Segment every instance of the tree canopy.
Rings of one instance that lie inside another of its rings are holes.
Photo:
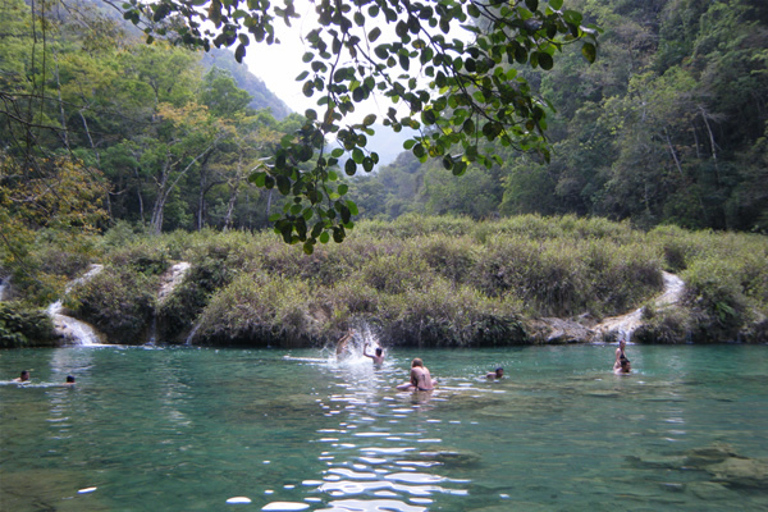
[[[346,175],[372,171],[379,158],[366,146],[377,116],[368,114],[361,123],[344,124],[345,117],[374,93],[390,99],[393,104],[405,104],[404,111],[390,106],[383,123],[397,131],[405,126],[421,131],[405,145],[421,162],[434,157],[458,176],[475,162],[488,167],[501,161],[491,146],[480,143],[492,140],[504,147],[535,151],[549,160],[549,152],[545,139],[547,102],[535,94],[519,67],[552,70],[555,56],[566,45],[579,42],[582,55],[591,63],[596,57],[597,29],[584,24],[581,13],[563,7],[563,0],[515,0],[510,2],[437,0],[422,2],[394,0],[322,0],[314,5],[317,25],[305,37],[308,48],[302,59],[307,69],[299,75],[305,96],[318,98],[319,111],[310,108],[305,114],[307,121],[297,135],[284,136],[272,161],[264,164],[251,178],[259,186],[276,189],[293,200],[272,221],[287,243],[303,243],[305,252],[311,253],[316,242],[343,241],[358,207],[346,198],[348,187],[333,170],[345,153],[350,155],[343,165]],[[277,6],[267,1],[165,0],[149,3],[132,0],[124,16],[145,29],[148,43],[161,36],[191,47],[234,47],[235,57],[241,61],[251,42],[275,44],[275,23],[281,21],[288,25],[299,16],[292,0]],[[340,147],[326,151],[328,136],[334,137]],[[387,37],[381,26],[394,30],[394,37]]]

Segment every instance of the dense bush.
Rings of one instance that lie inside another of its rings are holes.
[[[148,276],[139,272],[130,266],[108,266],[101,272],[90,280],[79,284],[72,289],[71,295],[67,297],[66,305],[71,308],[76,316],[91,324],[106,335],[112,341],[123,344],[140,344],[146,341],[152,318],[159,282],[157,276]]]
[[[18,301],[12,302],[0,302],[0,348],[17,348],[35,346],[52,346],[55,342],[55,336],[51,319],[45,311],[35,308],[31,308]]]
[[[302,346],[311,345],[316,334],[315,321],[308,315],[310,298],[309,289],[306,283],[298,280],[265,274],[241,274],[229,285],[216,293],[203,312],[201,320],[201,327],[195,339],[196,343],[207,345],[290,346]]]
[[[322,346],[336,341],[350,326],[371,325],[386,345],[473,346],[525,343],[536,337],[531,320],[551,316],[583,321],[621,314],[644,305],[645,325],[634,336],[639,341],[662,343],[743,339],[764,342],[768,324],[768,242],[765,237],[659,227],[647,234],[607,220],[528,215],[478,223],[463,218],[410,216],[391,223],[362,221],[343,244],[319,244],[311,257],[284,242],[272,232],[176,232],[156,237],[127,232],[124,226],[104,237],[105,271],[91,281],[74,287],[67,303],[79,317],[90,322],[118,343],[144,342],[155,319],[159,341],[181,343],[194,331],[194,344],[258,346]],[[683,306],[656,309],[652,301],[663,289],[662,270],[678,271],[687,284]],[[160,276],[179,260],[192,265],[183,281],[162,301],[157,300]]]

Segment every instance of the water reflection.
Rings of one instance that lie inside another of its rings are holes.
[[[61,351],[6,351],[0,360],[4,376],[28,367],[38,382],[56,383],[72,372],[79,376],[76,388],[0,386],[0,453],[14,465],[0,467],[2,508],[22,512],[41,510],[151,510],[159,502],[168,510],[219,510],[233,497],[249,498],[253,510],[407,511],[412,510],[602,510],[715,511],[768,509],[768,399],[765,383],[768,352],[762,347],[635,347],[631,348],[640,373],[623,379],[610,374],[613,347],[571,347],[485,352],[438,351],[426,354],[441,386],[425,398],[393,389],[406,377],[412,353],[394,354],[378,369],[368,359],[339,361],[301,350],[294,359],[272,351],[225,351],[178,349],[69,349]],[[493,383],[478,379],[484,368],[501,364],[510,369],[507,379]]]
[[[436,460],[419,460],[433,458],[435,453],[420,449],[421,444],[439,445],[441,439],[425,435],[426,429],[419,419],[403,422],[414,414],[422,414],[432,409],[433,393],[398,393],[393,396],[393,381],[402,380],[402,370],[397,368],[397,361],[389,360],[378,366],[372,365],[370,359],[353,355],[340,362],[332,358],[312,362],[328,372],[335,380],[333,385],[338,391],[317,403],[325,416],[338,421],[337,427],[317,429],[315,442],[329,447],[317,459],[328,466],[322,472],[316,486],[314,493],[324,496],[329,508],[318,509],[326,511],[379,511],[400,512],[423,511],[433,502],[433,495],[466,495],[466,481],[456,481],[438,473],[442,463]]]

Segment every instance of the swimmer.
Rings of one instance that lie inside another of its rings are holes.
[[[428,391],[433,389],[437,384],[437,379],[432,379],[428,368],[424,366],[422,360],[419,358],[414,358],[412,362],[410,376],[410,382],[404,383],[397,386],[397,390],[409,391],[407,390],[420,391]]]
[[[622,338],[619,342],[619,346],[616,350],[616,357],[615,362],[613,368],[614,371],[621,368],[621,358],[627,359],[625,352],[626,341]]]
[[[13,382],[22,383],[29,381],[30,377],[30,375],[29,371],[25,370],[21,372],[19,377],[14,379],[13,378]]]
[[[337,342],[336,353],[337,358],[345,354],[348,350],[348,346],[349,340],[353,338],[356,332],[354,329],[350,328],[346,334]]]
[[[64,384],[66,386],[74,386],[75,384],[75,377],[71,375],[68,375]]]
[[[384,355],[382,347],[377,346],[375,349],[374,354],[368,354],[368,347],[370,346],[370,342],[367,342],[364,348],[363,355],[372,359],[374,364],[378,365],[383,363],[384,359]]]
[[[485,376],[488,379],[499,379],[503,378],[504,372],[503,368],[501,367],[500,367],[495,369],[495,371],[487,373]]]
[[[620,360],[620,364],[619,368],[614,369],[613,373],[617,375],[626,375],[631,373],[631,365],[629,360],[625,356]]]

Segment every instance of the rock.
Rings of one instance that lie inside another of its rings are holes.
[[[720,463],[707,466],[705,469],[713,475],[715,482],[721,482],[729,486],[746,487],[758,489],[764,489],[768,487],[768,463],[760,459],[749,459],[745,458],[731,457]]]
[[[694,482],[686,484],[685,488],[687,492],[703,500],[709,501],[714,500],[728,500],[733,498],[731,491],[725,486],[721,484],[712,482]]]
[[[561,344],[576,343],[583,343],[591,340],[592,336],[591,330],[578,322],[572,320],[556,318],[544,318],[531,321],[526,327],[526,329],[535,343]]]

